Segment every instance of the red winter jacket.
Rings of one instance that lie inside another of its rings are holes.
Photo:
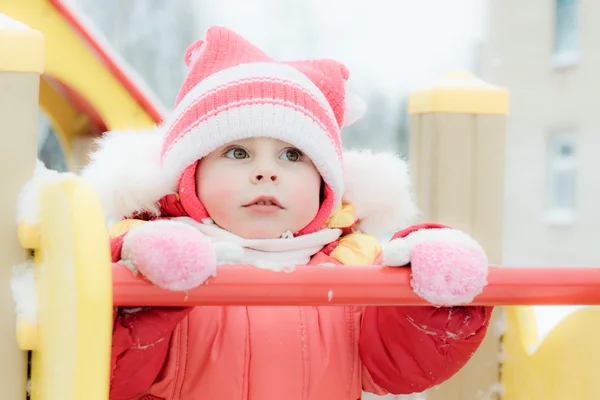
[[[493,308],[479,306],[440,308],[426,306],[316,307],[230,307],[150,308],[134,312],[118,309],[114,314],[111,387],[110,398],[114,400],[138,399],[192,400],[196,399],[301,400],[352,400],[361,398],[361,392],[406,394],[424,391],[447,380],[463,367],[483,341]],[[332,246],[314,256],[311,263],[340,262],[344,251],[335,251],[345,245],[354,250],[362,245],[360,235],[353,234],[340,238],[338,248]],[[119,261],[122,236],[112,240],[113,263]],[[418,228],[414,227],[398,233],[395,237],[403,237]]]

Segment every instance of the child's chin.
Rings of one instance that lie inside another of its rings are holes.
[[[285,230],[281,228],[273,227],[258,226],[254,228],[246,226],[234,233],[246,239],[277,239],[281,238]]]
[[[242,236],[246,239],[278,239],[282,237],[282,233],[271,232],[262,230],[254,232],[254,231],[246,232],[238,236]]]

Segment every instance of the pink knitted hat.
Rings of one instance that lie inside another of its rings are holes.
[[[199,160],[221,146],[236,140],[253,137],[269,137],[279,139],[299,148],[312,159],[325,184],[325,198],[315,219],[296,234],[306,234],[321,229],[340,202],[353,205],[355,228],[376,235],[384,235],[406,227],[419,213],[411,194],[410,176],[405,161],[392,152],[373,153],[367,150],[341,150],[340,129],[360,119],[367,108],[359,97],[346,91],[345,84],[349,74],[345,66],[333,60],[314,60],[278,62],[232,31],[217,26],[208,30],[205,40],[193,43],[187,51],[185,59],[190,71],[177,97],[174,112],[163,125],[144,130],[110,131],[97,140],[97,147],[90,155],[90,162],[80,174],[92,183],[100,197],[107,217],[114,219],[128,217],[151,218],[162,215],[174,217],[189,216],[200,222],[209,217],[196,192],[195,171]]]
[[[341,201],[344,190],[340,129],[345,124],[346,100],[345,82],[350,74],[342,63],[331,60],[313,60],[286,62],[278,62],[237,34],[225,28],[214,27],[207,30],[206,39],[193,43],[186,52],[185,60],[190,70],[176,99],[174,112],[165,124],[166,133],[161,150],[162,165],[170,181],[179,182],[178,189],[181,205],[192,218],[201,221],[209,216],[197,195],[195,185],[195,172],[198,161],[219,147],[236,140],[254,137],[269,137],[287,142],[303,151],[313,162],[325,182],[325,197],[320,210],[314,220],[297,234],[315,232],[322,227],[334,209]]]

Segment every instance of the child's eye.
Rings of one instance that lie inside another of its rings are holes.
[[[239,159],[243,159],[248,158],[248,154],[247,151],[241,148],[230,148],[224,155],[228,158]]]
[[[302,154],[299,150],[295,149],[287,149],[281,156],[282,158],[288,161],[294,162],[301,161],[302,159]]]

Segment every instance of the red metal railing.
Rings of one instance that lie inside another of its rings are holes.
[[[299,266],[292,272],[275,272],[242,265],[219,265],[217,276],[199,287],[186,292],[177,292],[161,289],[139,277],[133,277],[125,267],[113,264],[113,293],[115,306],[234,305],[423,305],[428,304],[414,294],[410,286],[410,270],[406,268],[395,268],[372,266],[355,267],[351,266]],[[485,305],[600,305],[600,267],[495,267],[490,269],[487,288],[470,304]]]

